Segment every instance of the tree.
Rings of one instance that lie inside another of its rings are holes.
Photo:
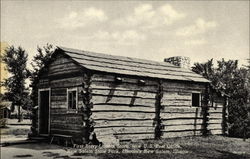
[[[29,72],[26,66],[27,65],[28,55],[25,50],[21,47],[16,48],[13,46],[11,46],[5,50],[5,53],[1,60],[6,63],[6,68],[9,73],[10,73],[10,77],[9,78],[4,80],[3,85],[6,87],[7,91],[4,95],[5,99],[6,99],[12,102],[11,110],[14,111],[15,107],[15,105],[18,106],[18,122],[22,121],[21,120],[21,113],[20,109],[21,107],[26,105],[27,104],[28,90],[25,86],[25,81],[28,77],[29,76]]]
[[[250,136],[249,127],[250,127],[249,106],[249,68],[238,68],[238,60],[230,60],[226,61],[223,59],[217,62],[217,67],[214,67],[212,59],[205,63],[195,63],[194,67],[192,67],[192,70],[197,73],[202,75],[206,78],[210,80],[213,88],[218,91],[229,95],[228,111],[229,111],[228,121],[229,125],[229,135],[236,137],[241,137],[245,138]]]
[[[33,70],[31,73],[31,86],[32,88],[31,99],[33,103],[33,106],[38,105],[37,101],[37,96],[38,92],[37,85],[39,82],[39,75],[43,72],[47,70],[41,70],[46,68],[45,67],[49,62],[51,59],[51,55],[53,54],[54,50],[54,49],[53,45],[49,44],[44,45],[46,46],[40,47],[38,45],[37,50],[37,54],[33,57],[31,65],[32,65],[33,69]]]

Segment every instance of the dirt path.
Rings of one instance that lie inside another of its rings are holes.
[[[25,144],[15,145],[4,147],[0,147],[1,149],[1,159],[47,159],[83,159],[81,158],[88,159],[97,159],[96,157],[90,156],[80,156],[82,157],[77,156],[73,156],[74,151],[67,150],[62,147],[55,145],[51,145],[44,143],[38,143],[34,144]]]

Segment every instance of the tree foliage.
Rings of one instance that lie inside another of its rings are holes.
[[[31,85],[32,89],[31,98],[33,102],[33,106],[37,105],[37,95],[38,91],[37,89],[37,85],[39,81],[39,76],[41,73],[46,71],[45,68],[45,67],[49,62],[51,59],[51,55],[53,54],[54,50],[54,49],[53,45],[49,44],[44,45],[46,46],[40,47],[38,45],[37,50],[37,54],[33,57],[31,65],[32,65],[33,69],[33,71],[31,73]]]
[[[4,80],[3,85],[6,87],[7,91],[4,95],[5,99],[6,99],[12,102],[12,105],[11,110],[14,111],[15,105],[18,106],[19,122],[20,120],[20,107],[23,107],[27,105],[29,101],[27,98],[28,96],[28,88],[25,87],[25,80],[28,78],[29,74],[27,67],[28,54],[26,52],[22,47],[15,48],[14,46],[9,46],[5,51],[5,52],[4,56],[0,59],[6,64],[6,68],[9,73],[10,73],[10,77]]]
[[[229,135],[236,137],[250,137],[250,129],[249,131],[250,123],[250,119],[249,115],[250,111],[249,102],[249,95],[250,91],[249,89],[250,85],[249,83],[250,79],[249,74],[250,70],[249,67],[245,67],[239,68],[237,60],[229,60],[227,61],[223,59],[217,62],[216,68],[213,63],[213,59],[212,59],[205,63],[195,63],[192,69],[196,73],[200,74],[211,81],[211,84],[214,89],[220,92],[226,93],[229,97],[228,110],[229,112],[228,117],[229,131]]]

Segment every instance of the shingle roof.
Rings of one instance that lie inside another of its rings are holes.
[[[57,48],[61,50],[75,61],[85,68],[91,70],[104,72],[121,74],[128,75],[147,77],[154,78],[166,79],[177,80],[187,81],[204,82],[210,82],[200,75],[195,73],[188,69],[182,68],[179,67],[166,62],[159,62],[134,58],[120,56],[116,56],[110,55],[79,50],[62,47]]]

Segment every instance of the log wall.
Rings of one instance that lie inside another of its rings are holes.
[[[72,135],[78,137],[84,136],[84,130],[86,125],[84,120],[85,114],[79,110],[80,108],[85,106],[83,102],[81,93],[82,89],[82,84],[84,81],[82,76],[76,76],[76,74],[71,74],[78,72],[79,74],[83,71],[77,65],[73,63],[71,59],[60,56],[58,56],[55,61],[54,61],[49,65],[47,79],[43,80],[39,83],[40,88],[50,88],[51,92],[50,103],[50,134],[61,134]],[[78,110],[69,110],[67,102],[67,88],[77,88],[78,104]]]
[[[160,113],[162,128],[162,138],[178,137],[185,136],[202,135],[203,130],[205,129],[204,125],[204,112],[202,107],[192,107],[192,93],[199,93],[204,94],[205,90],[205,85],[185,83],[168,82],[163,82],[162,86],[163,88],[163,95],[161,100],[161,104],[162,108]]]
[[[83,125],[84,127],[84,122],[81,117],[85,115],[81,113],[79,108],[84,106],[80,92],[81,90],[82,77],[74,77],[72,78],[68,78],[61,80],[52,80],[51,83],[51,95],[50,116],[50,129],[52,134],[70,134],[68,135],[77,134],[81,134],[81,130]],[[65,88],[65,85],[69,88],[77,88],[78,104],[78,109],[76,110],[70,110],[68,109],[67,98],[67,88]],[[65,82],[67,83],[67,84],[61,84]]]
[[[203,99],[206,89],[204,84],[186,82],[164,81],[153,79],[147,79],[119,76],[122,81],[117,81],[115,75],[95,73],[96,74],[85,74],[82,69],[70,59],[60,56],[56,60],[51,63],[48,69],[48,75],[42,78],[39,84],[39,88],[51,88],[50,123],[50,134],[67,134],[87,138],[91,132],[90,127],[90,121],[94,121],[94,130],[98,140],[102,142],[115,141],[145,139],[164,138],[201,135],[207,130],[212,134],[220,134],[224,133],[223,127],[225,122],[224,116],[225,112],[224,101],[220,98],[216,98],[213,105],[207,109],[204,109]],[[88,109],[88,113],[79,110],[75,111],[69,111],[67,107],[67,88],[77,88],[78,96],[78,108]],[[201,93],[201,107],[192,107],[192,93]],[[139,80],[144,80],[146,83],[140,83]],[[86,90],[88,95],[83,95]]]
[[[208,112],[208,129],[209,133],[214,135],[221,134],[219,135],[227,133],[226,126],[227,128],[226,124],[227,112],[226,113],[225,99],[222,97],[218,97],[218,95],[217,94],[213,94],[213,101],[211,106],[209,107]]]
[[[161,138],[203,135],[208,129],[211,134],[220,134],[223,129],[223,125],[217,122],[222,121],[223,110],[218,108],[215,111],[213,107],[207,109],[206,105],[204,103],[204,97],[207,85],[195,83],[183,83],[171,81],[152,81],[144,79],[146,84],[143,86],[138,85],[138,79],[127,78],[123,78],[121,83],[115,83],[115,77],[110,75],[100,75],[94,74],[91,80],[92,99],[91,102],[93,102],[92,117],[96,123],[95,128],[96,137],[110,139],[126,140],[133,139],[147,139],[156,137],[157,127],[157,123],[160,128]],[[192,106],[192,93],[201,93],[201,103],[199,107]],[[218,103],[222,100],[220,98],[213,103],[218,107],[219,105],[223,108],[223,103]],[[159,93],[162,94],[159,106],[157,103]],[[160,106],[160,111],[158,115],[157,111]],[[159,119],[156,117],[159,115]]]
[[[140,85],[137,79],[122,77],[121,83],[115,81],[115,76],[110,75],[106,75],[94,74],[91,79],[91,83],[92,97],[91,101],[93,104],[92,113],[92,117],[95,122],[94,132],[96,133],[97,137],[101,142],[105,142],[105,140],[120,140],[147,139],[154,139],[155,129],[154,121],[155,115],[155,110],[157,87],[157,82],[155,81],[145,80],[145,85]]]

